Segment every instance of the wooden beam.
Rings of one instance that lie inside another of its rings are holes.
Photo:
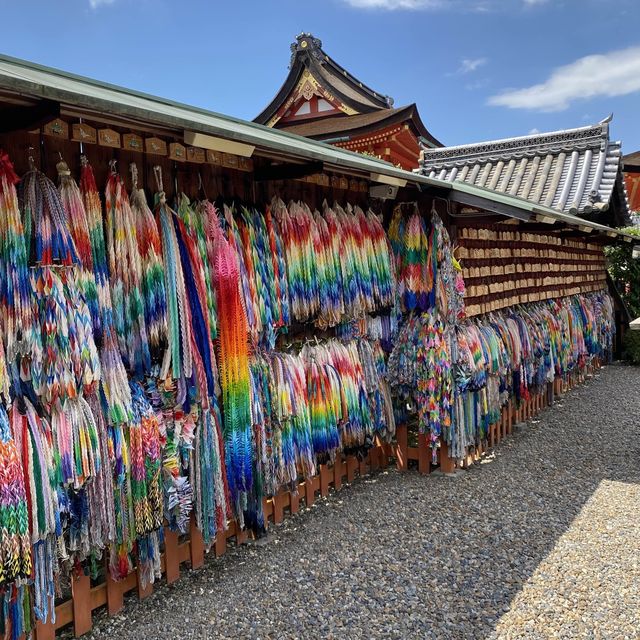
[[[324,163],[319,161],[315,161],[302,164],[286,163],[257,168],[254,170],[254,177],[255,181],[273,181],[300,178],[324,172]]]
[[[44,99],[32,106],[19,106],[6,108],[0,111],[0,133],[4,133],[21,130],[30,130],[39,128],[42,125],[60,116],[60,103],[50,100]]]
[[[472,194],[468,194],[451,190],[447,196],[451,201],[476,207],[489,211],[528,222],[531,218],[533,214],[502,203],[494,202],[489,199],[478,196]]]

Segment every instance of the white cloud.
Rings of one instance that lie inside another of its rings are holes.
[[[539,129],[535,128],[530,129],[528,133],[528,135],[534,135],[540,133]]]
[[[490,78],[483,78],[469,82],[464,85],[465,89],[469,91],[475,91],[483,88],[487,86],[490,82]]]
[[[479,58],[470,59],[468,58],[462,59],[458,72],[462,74],[470,73],[476,71],[480,67],[487,63],[487,58],[481,57]]]
[[[586,56],[567,65],[556,68],[543,83],[520,89],[509,89],[489,98],[488,104],[516,109],[530,109],[548,112],[561,111],[567,109],[573,101],[582,100],[598,97],[617,97],[640,91],[640,45],[607,53]]]
[[[89,0],[90,8],[95,9],[101,6],[113,4],[116,0]]]
[[[344,0],[350,5],[356,8],[393,10],[402,9],[414,10],[440,8],[445,4],[441,0]]]
[[[550,0],[523,0],[525,5],[529,7],[531,7],[545,4]]]

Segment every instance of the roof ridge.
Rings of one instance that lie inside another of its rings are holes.
[[[423,149],[423,160],[479,154],[519,149],[517,148],[532,149],[536,147],[546,147],[554,144],[571,142],[590,139],[602,141],[608,141],[609,126],[608,122],[601,122],[596,124],[570,129],[539,133],[467,144],[444,147],[437,149]]]
[[[330,56],[322,49],[322,41],[309,32],[303,32],[296,36],[296,41],[290,45],[291,53],[290,68],[292,68],[296,58],[300,54],[305,53],[311,58],[315,59],[321,65],[328,63],[342,74],[346,78],[354,83],[361,89],[370,94],[374,99],[386,102],[389,108],[393,108],[394,102],[392,97],[375,90],[354,76],[347,70]]]

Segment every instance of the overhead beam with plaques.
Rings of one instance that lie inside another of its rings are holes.
[[[42,125],[60,116],[60,104],[55,101],[44,99],[31,106],[16,106],[0,110],[0,133],[6,133],[21,130],[31,130],[39,128]]]
[[[324,163],[320,161],[316,161],[300,164],[289,163],[275,164],[268,166],[255,168],[254,177],[255,181],[270,181],[303,178],[312,175],[324,172]]]

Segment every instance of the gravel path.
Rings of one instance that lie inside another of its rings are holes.
[[[355,483],[273,529],[265,540],[234,551],[217,560],[210,558],[202,570],[188,573],[174,586],[156,586],[155,594],[144,602],[129,597],[124,613],[114,618],[98,615],[91,638],[404,638],[488,639],[509,638],[640,638],[640,419],[640,369],[617,365],[607,368],[586,385],[572,391],[553,410],[546,410],[499,446],[494,456],[453,478],[389,471]]]

